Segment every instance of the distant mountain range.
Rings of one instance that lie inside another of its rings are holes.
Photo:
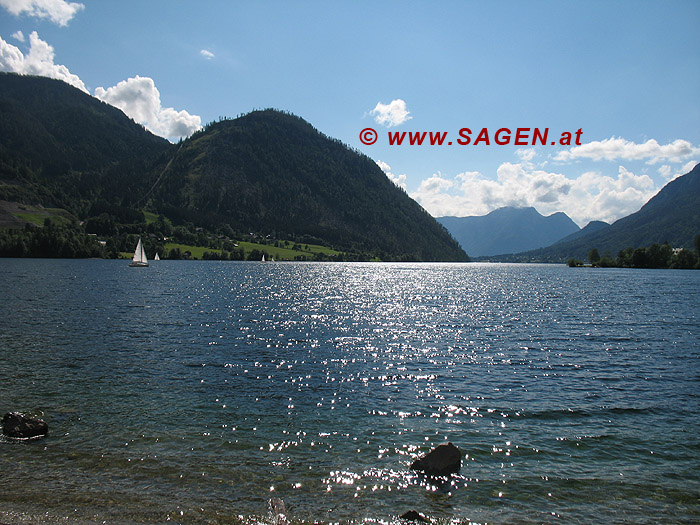
[[[470,217],[443,217],[437,218],[472,257],[487,257],[491,261],[533,262],[565,262],[571,258],[586,260],[591,249],[596,248],[600,254],[615,257],[620,251],[630,247],[635,248],[667,243],[676,248],[694,249],[694,238],[700,234],[700,163],[692,171],[670,182],[663,188],[636,213],[620,219],[611,225],[601,221],[593,221],[581,230],[564,213],[556,213],[548,217],[543,217],[533,208],[500,208],[484,216]]]
[[[688,173],[670,182],[664,187],[637,212],[618,220],[608,227],[594,228],[582,235],[564,239],[545,249],[519,254],[522,259],[531,259],[547,261],[562,261],[572,257],[585,260],[589,251],[593,248],[597,248],[601,255],[608,254],[613,257],[617,256],[618,252],[629,247],[647,247],[656,243],[661,244],[668,243],[675,248],[694,249],[693,239],[700,234],[700,163]]]
[[[580,231],[580,229],[566,214],[559,212],[546,217],[542,215],[533,207],[503,207],[483,216],[455,217],[441,217],[437,219],[472,257],[488,256],[502,254],[511,254],[546,247],[563,238]]]
[[[596,248],[601,255],[617,256],[620,251],[630,247],[636,248],[667,243],[676,248],[694,249],[694,238],[700,234],[700,163],[688,173],[670,182],[663,188],[637,212],[608,225],[604,223],[592,223],[580,231],[562,239],[551,246],[511,255],[494,258],[494,260],[523,262],[528,261],[551,262],[563,262],[571,258],[586,260],[591,249]]]
[[[387,177],[372,159],[317,131],[300,117],[276,110],[255,111],[236,119],[226,119],[210,124],[180,144],[172,144],[153,135],[116,109],[62,82],[46,78],[0,73],[0,201],[33,205],[66,210],[88,225],[101,224],[116,237],[126,232],[133,235],[147,228],[145,212],[171,220],[177,231],[192,237],[204,231],[204,239],[233,238],[254,233],[263,238],[301,240],[381,260],[468,261],[467,255],[441,225]]]

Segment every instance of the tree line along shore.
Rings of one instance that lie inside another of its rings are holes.
[[[646,269],[700,269],[700,234],[694,238],[694,250],[673,248],[668,243],[662,244],[655,243],[648,247],[641,247],[637,248],[631,247],[619,251],[617,257],[614,258],[607,253],[601,256],[597,248],[592,248],[587,256],[591,267],[641,268]],[[572,257],[568,262],[569,267],[578,267],[585,266],[583,262]]]
[[[0,257],[33,258],[98,258],[109,259],[130,258],[139,238],[143,240],[147,255],[151,260],[157,253],[161,259],[185,260],[261,260],[263,255],[268,259],[300,261],[366,261],[392,259],[388,254],[358,250],[347,250],[326,246],[322,240],[306,235],[280,240],[268,235],[251,233],[238,235],[232,231],[212,233],[190,225],[175,226],[166,218],[161,215],[146,223],[141,223],[128,226],[115,224],[105,216],[98,220],[81,223],[56,216],[43,218],[43,225],[28,222],[21,228],[0,229]]]

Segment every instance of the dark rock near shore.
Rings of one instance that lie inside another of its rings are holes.
[[[404,520],[417,522],[424,523],[429,523],[431,522],[421,514],[413,510],[411,510],[398,517]]]
[[[446,476],[450,474],[459,472],[461,465],[461,453],[458,448],[451,443],[447,443],[438,446],[423,457],[416,460],[412,463],[410,468],[413,470],[421,471],[428,475],[435,476]]]
[[[16,412],[12,412],[4,415],[2,421],[3,435],[13,438],[25,439],[43,437],[48,434],[48,424],[40,419],[27,417],[20,413]]]

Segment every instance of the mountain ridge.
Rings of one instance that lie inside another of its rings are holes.
[[[483,216],[455,217],[439,217],[437,221],[444,225],[465,250],[473,257],[480,257],[519,252],[551,245],[558,240],[579,230],[578,226],[563,212],[556,212],[548,216],[543,216],[533,207],[501,207]]]
[[[372,159],[325,135],[300,117],[278,110],[268,109],[251,112],[236,119],[226,119],[209,125],[186,140],[159,187],[153,193],[155,199],[160,201],[166,214],[187,220],[206,209],[202,221],[212,224],[222,216],[235,218],[238,229],[258,228],[262,233],[273,236],[296,235],[302,232],[346,249],[368,248],[374,251],[401,253],[414,260],[465,260],[465,255],[448,233],[421,207],[388,179]],[[218,187],[216,196],[191,191],[195,183],[207,187]]]
[[[276,110],[254,111],[235,119],[225,119],[210,124],[177,145],[154,136],[120,111],[58,80],[2,73],[0,84],[0,200],[65,209],[89,226],[121,237],[120,250],[125,245],[124,234],[133,235],[146,229],[145,211],[171,220],[182,237],[194,238],[198,230],[206,230],[206,239],[235,238],[250,234],[276,239],[306,239],[310,243],[328,245],[363,256],[385,260],[464,261],[469,257],[442,226],[402,190],[392,183],[374,161],[344,144],[321,133],[300,117]]]
[[[97,193],[124,193],[125,185],[130,192],[137,187],[143,173],[151,171],[156,160],[176,147],[166,140],[154,135],[128,117],[121,111],[59,80],[8,73],[0,73],[0,184],[0,199],[68,208],[75,214],[87,213],[81,198],[88,201]],[[120,169],[119,181],[113,181],[116,167]]]
[[[593,220],[595,221],[590,221],[587,225],[578,231],[571,234],[555,242],[554,244],[562,243],[572,241],[592,233],[608,228],[610,224],[604,221]]]
[[[617,220],[613,224],[562,240],[548,247],[498,258],[503,261],[523,261],[564,262],[571,258],[586,260],[590,250],[596,248],[600,254],[614,257],[622,250],[668,243],[674,248],[694,249],[694,237],[700,234],[700,188],[700,164],[697,164],[691,171],[669,182],[637,212]]]

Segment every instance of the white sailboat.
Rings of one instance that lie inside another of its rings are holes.
[[[131,267],[148,267],[149,265],[141,239],[139,238],[132,260],[130,264]]]
[[[157,252],[156,253],[154,259],[154,261],[160,261],[160,258]]]
[[[261,261],[264,262],[266,261],[265,256],[263,253]]]

